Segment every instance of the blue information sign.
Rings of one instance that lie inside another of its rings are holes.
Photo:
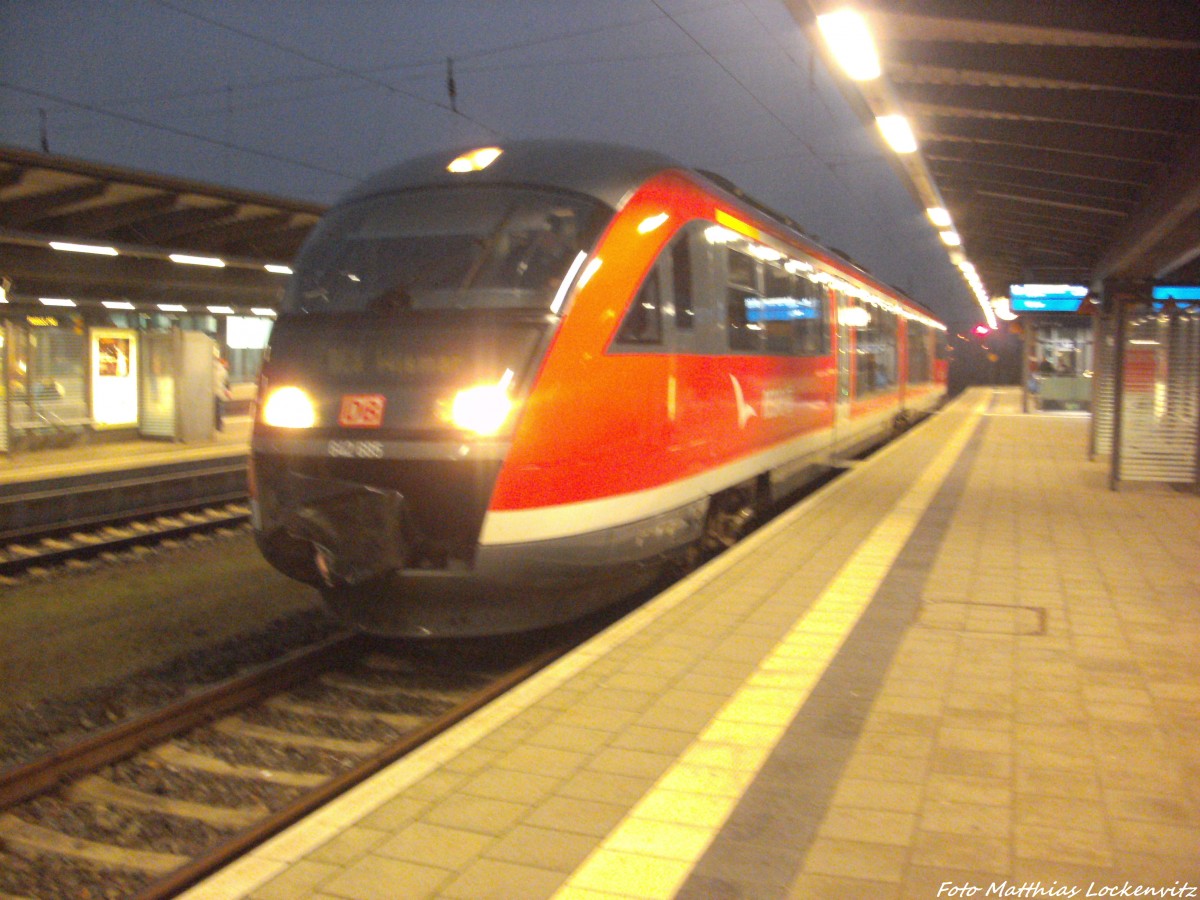
[[[1011,308],[1013,312],[1077,312],[1088,292],[1088,287],[1079,285],[1053,284],[1024,284],[1022,285],[1010,285]]]
[[[1182,301],[1200,301],[1200,285],[1182,285],[1176,286],[1160,285],[1152,287],[1152,299],[1159,301],[1171,300]]]

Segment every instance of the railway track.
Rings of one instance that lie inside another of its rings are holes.
[[[189,503],[182,509],[143,519],[123,515],[114,522],[89,530],[75,530],[51,534],[0,546],[0,576],[14,578],[33,571],[43,570],[75,560],[84,560],[122,552],[134,547],[143,547],[224,529],[239,527],[248,522],[250,514],[248,504],[231,503],[220,506],[196,507]]]
[[[74,560],[87,559],[224,528],[237,527],[249,520],[245,459],[236,457],[192,463],[180,463],[113,473],[98,473],[33,483],[0,486],[0,576],[15,578],[29,571],[53,567]]]
[[[522,641],[440,647],[377,643],[356,635],[336,638],[53,753],[47,757],[0,773],[0,896],[30,897],[169,898],[466,716],[565,651],[571,642],[541,653]]]

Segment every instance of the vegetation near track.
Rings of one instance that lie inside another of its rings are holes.
[[[18,706],[106,684],[139,671],[160,666],[192,650],[264,628],[275,620],[319,607],[318,593],[277,573],[262,560],[247,530],[228,535],[130,554],[75,570],[53,571],[43,578],[26,578],[16,585],[0,588],[0,632],[6,636],[0,655],[0,714]]]

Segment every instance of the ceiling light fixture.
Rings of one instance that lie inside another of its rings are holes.
[[[907,120],[903,115],[893,114],[876,117],[876,122],[889,146],[896,152],[900,154],[907,154],[915,152],[918,147],[915,137]]]
[[[222,268],[226,266],[225,262],[220,258],[197,256],[177,253],[173,253],[168,256],[171,261],[182,264],[204,266]]]
[[[933,225],[938,228],[947,228],[951,226],[952,221],[948,211],[942,207],[931,207],[926,209],[926,214]]]
[[[862,16],[854,10],[847,8],[816,17],[818,25],[836,60],[850,78],[855,81],[869,81],[878,78],[881,73],[879,58],[866,22]]]
[[[109,246],[94,245],[66,242],[50,241],[49,246],[54,249],[60,251],[84,253],[96,255],[117,256],[118,252],[116,248]]]

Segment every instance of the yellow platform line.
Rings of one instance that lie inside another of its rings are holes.
[[[986,405],[982,398],[917,480],[853,553],[809,610],[799,620],[673,765],[569,878],[555,895],[556,900],[595,900],[614,897],[665,900],[677,892],[718,833],[861,616],[965,446]]]

